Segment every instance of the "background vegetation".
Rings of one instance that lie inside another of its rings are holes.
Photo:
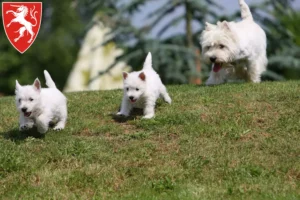
[[[146,17],[150,22],[141,27],[133,26],[132,19],[136,13],[141,12],[141,7],[149,2],[156,2],[152,0],[107,0],[103,1],[97,0],[43,0],[43,16],[41,30],[33,46],[26,52],[25,56],[18,53],[11,45],[5,36],[3,26],[1,26],[0,49],[0,94],[13,94],[15,85],[15,79],[19,79],[23,83],[30,83],[38,75],[41,79],[42,70],[46,69],[51,73],[59,88],[63,89],[69,73],[76,59],[83,37],[91,25],[93,16],[98,16],[108,26],[112,28],[113,40],[126,53],[117,60],[124,60],[135,69],[140,68],[147,52],[151,50],[155,58],[155,67],[166,84],[199,83],[208,76],[209,67],[201,62],[201,55],[199,43],[199,37],[205,21],[215,22],[224,19],[230,20],[239,17],[239,12],[231,16],[225,16],[221,9],[226,6],[219,1],[213,0],[166,0],[164,5],[155,10]],[[299,26],[300,12],[292,7],[292,0],[264,0],[261,4],[250,6],[256,19],[266,30],[268,37],[269,70],[265,75],[266,80],[300,79],[300,45]],[[185,22],[185,33],[163,37],[165,31],[172,30],[173,25]],[[166,19],[170,19],[158,32],[157,37],[149,34],[160,23]],[[178,16],[172,15],[176,9],[184,9],[183,15]]]

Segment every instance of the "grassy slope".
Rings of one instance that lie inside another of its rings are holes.
[[[68,94],[69,119],[66,129],[61,132],[50,131],[42,138],[27,137],[17,131],[18,125],[18,118],[12,97],[0,99],[1,120],[0,125],[0,197],[8,199],[20,198],[25,199],[73,199],[77,198],[84,199],[170,199],[300,199],[300,82],[287,82],[283,83],[243,84],[233,84],[214,87],[178,86],[169,87],[169,91],[174,103],[170,106],[159,100],[155,120],[141,120],[141,115],[125,120],[112,115],[117,111],[122,95],[122,91],[92,92]]]

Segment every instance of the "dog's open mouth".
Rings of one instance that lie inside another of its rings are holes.
[[[130,99],[131,104],[132,103],[134,103],[138,100],[134,99]]]
[[[213,66],[213,71],[216,73],[220,71],[222,67],[222,63],[214,63]]]
[[[32,112],[25,112],[24,115],[26,117],[30,117],[31,113]]]

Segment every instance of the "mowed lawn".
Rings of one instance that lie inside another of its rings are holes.
[[[115,116],[120,104],[122,96],[122,90],[75,93],[67,94],[69,118],[66,129],[60,132],[49,131],[46,135],[42,136],[33,131],[20,134],[18,130],[18,114],[15,107],[14,97],[0,98],[0,199],[139,199],[143,200],[166,199],[186,200],[191,199],[281,199],[300,199],[300,82],[270,82],[259,84],[229,84],[213,87],[203,87],[188,85],[167,87],[174,104],[168,105],[159,99],[156,110],[156,118],[151,120],[141,120],[141,111],[135,111],[134,116],[126,119]]]

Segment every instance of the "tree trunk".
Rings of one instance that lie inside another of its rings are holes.
[[[202,70],[201,67],[201,61],[200,56],[201,58],[200,51],[197,47],[195,51],[195,52],[197,56],[196,59],[196,70],[200,75]],[[200,85],[202,84],[202,80],[201,77],[197,77],[194,81],[194,84]]]
[[[201,73],[201,66],[200,57],[200,53],[199,49],[194,49],[193,40],[192,23],[192,19],[193,19],[191,6],[189,2],[189,0],[185,0],[186,17],[186,43],[187,47],[193,51],[195,51],[196,56],[197,54],[195,61],[196,67],[196,71],[199,73]],[[200,77],[191,76],[190,83],[199,85],[202,84],[202,81]]]
[[[187,47],[192,49],[193,47],[192,26],[192,11],[190,3],[188,1],[190,0],[184,0],[186,1],[185,5],[186,11],[186,43]]]

